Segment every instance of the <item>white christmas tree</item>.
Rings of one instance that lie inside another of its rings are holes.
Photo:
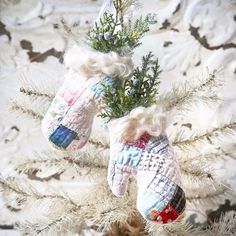
[[[208,227],[202,227],[189,223],[190,215],[194,213],[206,219],[206,209],[215,209],[227,199],[234,200],[236,195],[227,181],[235,174],[230,171],[230,166],[235,164],[235,141],[236,119],[233,109],[225,109],[226,104],[221,100],[220,91],[226,87],[225,78],[220,77],[217,71],[206,74],[194,82],[188,80],[167,86],[162,76],[159,92],[157,99],[163,106],[168,117],[167,133],[176,154],[180,167],[187,201],[186,214],[181,220],[172,224],[163,225],[147,222],[140,216],[136,208],[136,182],[132,181],[127,194],[122,198],[117,198],[111,193],[106,180],[109,157],[109,144],[108,135],[101,126],[102,121],[98,117],[94,123],[92,134],[85,148],[76,152],[62,152],[51,149],[47,144],[41,134],[41,122],[57,90],[63,81],[63,77],[49,80],[47,77],[37,78],[28,75],[29,71],[20,72],[20,79],[19,91],[11,103],[11,109],[24,124],[26,133],[30,131],[35,140],[29,142],[25,141],[22,145],[43,146],[36,149],[34,155],[25,153],[14,153],[11,158],[9,168],[2,172],[0,181],[1,189],[2,207],[6,218],[12,218],[12,222],[20,229],[23,235],[70,235],[82,233],[84,229],[93,229],[104,232],[109,231],[106,235],[232,235],[236,230],[236,216],[233,211],[221,216],[218,223],[209,221]],[[123,15],[128,3],[133,4],[133,1],[116,1],[126,6],[122,11]],[[198,114],[209,117],[205,119],[197,119]],[[224,169],[223,176],[219,168]],[[233,102],[227,105],[233,107]]]

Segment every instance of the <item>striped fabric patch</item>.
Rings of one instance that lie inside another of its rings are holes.
[[[169,203],[169,205],[175,209],[178,213],[182,213],[184,211],[186,203],[186,200],[184,191],[178,186],[177,187],[175,190],[175,192],[172,198]]]
[[[153,180],[142,197],[142,201],[141,208],[145,215],[147,215],[147,218],[155,222],[158,222],[164,224],[169,223],[174,221],[181,215],[185,208],[186,202],[185,194],[183,190],[175,183],[166,177],[160,174],[156,174],[155,178]]]

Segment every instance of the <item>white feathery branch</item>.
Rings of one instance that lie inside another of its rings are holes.
[[[83,224],[83,220],[79,212],[81,208],[81,206],[75,206],[68,209],[68,207],[66,208],[66,212],[65,212],[57,218],[52,220],[50,221],[52,222],[42,225],[41,227],[34,224],[28,224],[26,228],[26,229],[22,229],[25,227],[24,223],[21,227],[18,228],[21,228],[23,232],[33,234],[31,233],[35,232],[35,235],[54,235],[60,233],[61,235],[64,231],[64,233],[73,232],[73,225],[71,225],[71,221],[75,220],[80,223],[81,227]],[[80,230],[80,232],[83,228],[82,226]],[[79,223],[76,228],[78,229]],[[68,227],[71,226],[72,226],[72,227]]]
[[[44,180],[48,179],[51,176],[55,176],[53,175],[57,174],[59,175],[65,172],[78,173],[76,174],[83,173],[84,176],[86,172],[88,176],[92,174],[90,170],[92,170],[96,173],[91,177],[95,178],[100,176],[100,173],[103,177],[103,172],[105,172],[107,166],[104,162],[97,160],[93,162],[91,158],[86,158],[87,155],[84,155],[84,158],[74,159],[70,157],[66,156],[62,157],[59,159],[45,159],[25,160],[20,162],[14,165],[15,170],[19,173],[23,173],[28,175],[30,176],[32,175],[38,178],[42,178]],[[45,176],[43,177],[38,177],[40,176]]]
[[[10,110],[11,110],[18,113],[18,114],[22,115],[22,114],[26,115],[31,118],[35,120],[40,121],[43,119],[43,115],[39,113],[38,113],[32,109],[26,108],[27,107],[20,105],[22,104],[18,104],[16,101],[12,101],[10,106]]]
[[[63,200],[71,204],[72,205],[77,206],[76,203],[71,200],[71,199],[61,195],[52,195],[42,194],[34,188],[33,187],[32,185],[26,184],[26,182],[24,178],[21,179],[25,186],[23,189],[23,184],[19,185],[19,181],[14,177],[10,177],[6,178],[7,179],[1,177],[0,180],[0,184],[2,188],[8,191],[13,192],[19,195],[27,198],[31,198],[39,200],[42,199],[48,199]]]
[[[199,199],[203,199],[222,194],[226,194],[226,191],[230,191],[227,186],[222,183],[222,181],[219,181],[212,173],[206,172],[200,170],[196,172],[192,173],[190,172],[186,173],[182,173],[182,180],[184,188],[186,192],[186,197],[188,200]]]
[[[202,235],[203,231],[201,229],[197,228],[193,228],[191,224],[185,223],[183,219],[182,221],[180,218],[180,220],[171,224],[165,225],[161,225],[149,222],[148,222],[146,226],[146,231],[149,233],[146,235],[153,236],[159,235],[164,236],[175,236],[173,235],[183,236],[187,235],[196,236]]]
[[[223,158],[231,158],[235,159],[236,158],[235,154],[236,148],[236,146],[232,145],[229,147],[219,147],[215,148],[214,152],[204,153],[205,154],[191,155],[186,155],[185,158],[179,160],[181,166],[185,164],[186,163],[195,161],[195,160],[203,162],[208,164],[214,162],[221,160]]]
[[[101,148],[105,150],[110,148],[110,145],[106,144],[101,143],[103,142],[96,141],[92,139],[90,139],[89,138],[88,143],[98,148]]]
[[[220,216],[220,217],[219,221],[214,222],[206,231],[204,235],[205,236],[215,236],[230,235],[234,235],[236,231],[236,215],[235,211],[230,211]]]
[[[187,139],[183,139],[181,134],[179,135],[177,134],[174,141],[173,140],[172,144],[176,149],[176,147],[182,149],[188,148],[189,146],[193,146],[197,143],[205,141],[212,142],[213,139],[220,139],[220,136],[231,136],[235,135],[236,127],[236,122],[235,117],[233,117],[230,122],[222,125],[218,127],[207,130],[205,133],[194,135],[191,137]]]
[[[27,96],[38,97],[44,97],[50,100],[51,102],[52,100],[54,97],[55,96],[44,93],[39,92],[39,91],[27,88],[21,87],[20,90],[20,92]]]
[[[209,75],[206,81],[201,81],[199,85],[194,86],[187,81],[182,85],[177,85],[179,86],[173,88],[170,92],[159,97],[160,104],[162,104],[165,110],[169,111],[173,109],[177,109],[184,110],[184,107],[189,107],[192,102],[197,101],[202,101],[207,103],[211,102],[215,102],[219,100],[215,92],[214,93],[214,88],[217,88],[222,85],[219,81],[216,81],[216,78],[215,73]],[[206,93],[208,95],[204,95],[204,92],[206,92],[206,90],[210,90]]]
[[[147,223],[146,228],[147,231],[149,236],[161,235],[164,236],[172,236],[177,235],[182,236],[186,235],[197,236],[214,236],[231,235],[233,236],[236,231],[236,214],[234,211],[230,211],[221,216],[219,220],[214,222],[214,223],[207,228],[206,229],[202,229],[197,227],[193,227],[193,226],[183,221],[178,222],[168,225],[159,225],[152,223]]]
[[[61,233],[61,229],[60,225],[64,225],[64,229],[65,229],[69,232],[73,231],[73,227],[76,227],[73,223],[75,219],[82,221],[86,220],[89,225],[97,225],[101,229],[105,230],[109,229],[110,224],[118,220],[122,221],[126,219],[128,214],[135,212],[134,199],[135,193],[132,198],[127,196],[123,199],[115,198],[108,189],[107,185],[105,185],[103,180],[100,185],[95,188],[93,192],[89,193],[81,204],[64,206],[61,213],[62,207],[60,210],[60,214],[56,212],[58,210],[51,207],[50,212],[51,218],[43,223],[38,222],[37,224],[33,223],[28,225],[25,221],[20,222],[20,228],[24,228],[29,227],[29,232],[37,231],[37,233],[46,233],[54,231],[57,235]],[[64,224],[65,221],[69,224],[72,224],[71,227],[65,225]],[[90,210],[92,209],[96,209],[96,211]],[[58,204],[59,202],[53,204]],[[37,226],[40,225],[40,227]]]
[[[46,79],[45,77],[41,78],[40,77],[36,79],[35,78],[31,78],[27,73],[24,72],[20,74],[18,79],[19,83],[19,92],[25,95],[26,96],[30,96],[37,97],[46,98],[50,101],[52,101],[61,83],[61,82],[53,80],[53,77],[50,81],[50,79]]]

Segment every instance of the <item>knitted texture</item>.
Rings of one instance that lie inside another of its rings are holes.
[[[96,77],[87,79],[72,71],[71,71],[66,75],[66,79],[64,83],[57,93],[53,101],[42,122],[42,131],[47,140],[56,148],[67,150],[75,150],[83,147],[86,143],[90,135],[94,117],[98,113],[102,107],[102,98],[104,95],[104,86],[112,86],[114,81],[110,77],[106,76],[100,78]]]
[[[114,127],[110,127],[110,159],[108,171],[108,182],[111,189],[114,194],[119,197],[123,196],[126,191],[129,179],[135,174],[137,178],[138,195],[137,196],[137,208],[144,218],[153,221],[165,224],[176,220],[183,212],[186,204],[185,194],[181,187],[181,179],[179,167],[174,156],[167,137],[166,135],[161,135],[157,137],[151,137],[148,133],[144,133],[136,142],[123,143],[118,140],[116,133],[112,132]]]

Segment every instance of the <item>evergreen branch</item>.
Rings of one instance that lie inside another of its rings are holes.
[[[119,20],[120,24],[123,29],[124,25],[124,7],[123,9],[124,5],[124,1],[120,0],[115,0],[114,2],[115,10],[116,8],[116,13],[119,18]],[[117,21],[118,23],[118,20],[116,20]]]
[[[156,97],[158,93],[158,86],[160,82],[159,79],[159,75],[161,72],[159,68],[159,64],[158,59],[153,60],[154,55],[151,52],[142,58],[142,64],[141,68],[138,67],[134,70],[132,79],[128,78],[122,82],[117,78],[113,87],[104,87],[104,97],[103,102],[105,107],[104,111],[100,115],[101,117],[106,119],[109,121],[114,118],[118,118],[128,114],[130,111],[139,106],[148,107],[156,103],[157,102]]]
[[[120,19],[121,20],[119,21],[124,23],[122,18],[124,17],[124,16],[127,12],[131,6],[138,6],[138,1],[136,0],[115,0],[114,3],[114,7],[115,5],[116,12],[118,15]]]
[[[113,51],[119,53],[117,54],[124,55],[131,54],[133,49],[141,44],[140,40],[150,29],[150,25],[157,23],[155,19],[156,15],[148,14],[144,19],[141,17],[132,25],[125,26],[123,20],[123,10],[124,10],[120,4],[122,4],[122,0],[116,0],[117,13],[115,18],[112,14],[105,12],[103,16],[100,20],[100,23],[95,23],[95,26],[91,29],[89,31],[87,35],[87,43],[93,48],[99,51],[106,53]],[[122,29],[117,28],[122,24]],[[121,18],[118,20],[117,16]]]

